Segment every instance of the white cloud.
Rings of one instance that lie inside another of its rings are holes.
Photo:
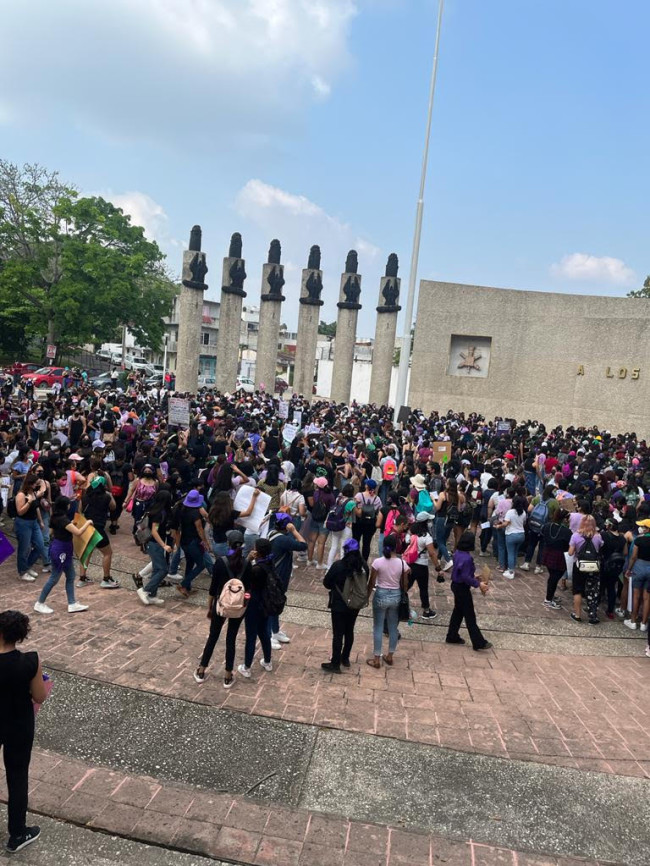
[[[617,258],[604,256],[600,257],[584,253],[574,253],[563,257],[561,261],[551,267],[551,272],[555,276],[577,281],[589,281],[624,286],[634,284],[637,280],[634,270],[626,265],[624,261]]]
[[[131,222],[143,228],[147,237],[151,240],[158,240],[168,235],[168,217],[163,206],[158,203],[145,193],[138,191],[129,191],[121,194],[107,194],[105,197],[131,217]]]
[[[199,144],[212,134],[212,146],[237,135],[258,135],[281,128],[287,117],[300,117],[308,103],[328,97],[334,82],[344,74],[349,62],[349,29],[361,0],[117,0],[97,4],[81,0],[30,0],[30,26],[25,28],[23,4],[10,4],[3,11],[3,26],[0,32],[0,75],[13,86],[3,98],[16,116],[55,117],[115,137],[155,137],[160,131]]]

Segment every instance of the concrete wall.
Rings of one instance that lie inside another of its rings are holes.
[[[537,419],[548,425],[596,425],[617,432],[635,431],[644,436],[650,435],[650,358],[648,354],[650,302],[640,299],[553,294],[421,281],[417,314],[409,405],[429,410],[479,412],[490,418],[500,415],[523,419]],[[462,359],[457,353],[459,345],[470,345],[472,337],[482,338],[490,358],[488,371],[458,369]],[[461,338],[450,357],[453,336]]]

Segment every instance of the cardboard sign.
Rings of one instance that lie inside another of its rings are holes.
[[[271,500],[269,495],[260,491],[255,500],[254,508],[252,512],[248,517],[238,518],[237,524],[243,526],[252,533],[257,534],[259,530]],[[239,487],[233,506],[235,510],[242,511],[247,510],[253,497],[254,488],[247,484],[244,484]]]
[[[285,424],[282,431],[282,435],[284,440],[287,444],[291,444],[298,433],[299,427],[295,424]]]
[[[511,426],[510,422],[506,421],[498,421],[496,431],[498,435],[507,434],[511,434]]]
[[[287,420],[289,416],[289,405],[288,401],[281,400],[279,403],[278,412],[278,416],[279,418]]]
[[[168,420],[169,425],[189,427],[190,418],[189,403],[189,399],[173,397],[169,399]]]
[[[451,459],[452,451],[451,442],[431,442],[431,448],[433,452],[431,460],[440,464],[447,464]]]
[[[577,510],[577,501],[575,497],[568,496],[557,500],[559,502],[562,509],[570,513],[575,513]]]
[[[74,553],[84,566],[87,566],[89,560],[93,550],[100,541],[102,537],[93,526],[89,526],[80,536],[73,536],[73,547]],[[79,527],[83,526],[87,519],[79,513],[75,513],[73,520],[74,524]]]

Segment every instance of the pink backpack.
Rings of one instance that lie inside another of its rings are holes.
[[[402,559],[409,565],[414,564],[418,558],[419,554],[418,541],[418,536],[412,535],[408,546],[402,555]]]
[[[246,608],[245,588],[240,579],[232,578],[227,581],[222,590],[216,605],[216,612],[220,617],[238,619],[244,615]]]

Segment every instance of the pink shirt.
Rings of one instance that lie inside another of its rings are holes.
[[[409,566],[398,557],[394,555],[388,559],[384,557],[379,558],[373,561],[372,566],[377,575],[376,580],[376,587],[395,590],[401,588],[401,582],[402,574],[411,572]]]

